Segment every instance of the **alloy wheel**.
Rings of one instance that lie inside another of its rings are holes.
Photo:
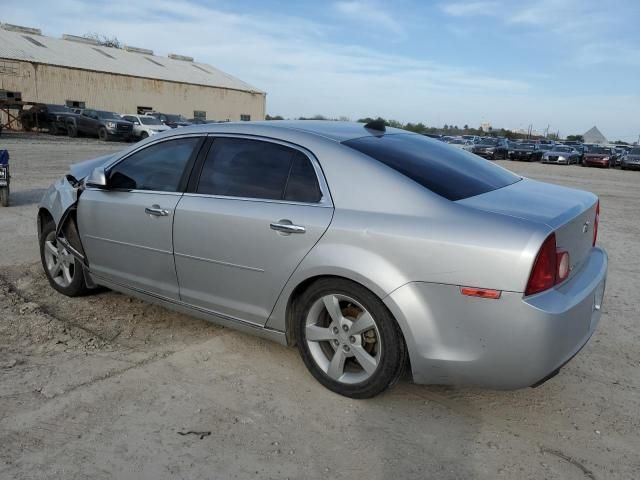
[[[55,231],[51,231],[45,239],[44,246],[44,257],[47,270],[52,279],[60,286],[64,288],[70,286],[73,281],[74,276],[76,272],[75,265],[75,259],[72,254],[67,251],[56,238]]]
[[[329,294],[321,297],[313,303],[306,318],[305,327],[305,340],[315,363],[332,380],[348,384],[358,383],[368,380],[378,368],[382,352],[381,336],[374,318],[359,302],[345,295],[339,294]]]

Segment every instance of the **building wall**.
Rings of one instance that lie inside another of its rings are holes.
[[[0,59],[0,89],[21,92],[23,101],[60,104],[65,104],[66,100],[84,101],[87,108],[101,109],[123,113],[136,113],[138,106],[150,107],[156,111],[167,113],[179,113],[188,118],[194,118],[194,111],[205,111],[207,120],[241,120],[241,115],[250,115],[250,120],[264,120],[266,95],[262,93],[252,93],[215,87],[201,86],[82,70],[18,61]]]

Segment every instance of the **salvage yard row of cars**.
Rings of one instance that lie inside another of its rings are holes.
[[[640,168],[640,146],[583,144],[578,142],[559,142],[526,140],[512,141],[503,138],[489,137],[461,136],[463,137],[442,137],[441,140],[453,146],[464,149],[489,160],[506,159],[521,161],[538,162],[549,164],[577,165],[608,168],[618,166],[624,169]]]
[[[20,118],[24,129],[43,128],[54,134],[66,134],[71,137],[81,136],[92,136],[104,141],[111,140],[138,141],[171,129],[197,124],[218,122],[195,118],[190,120],[178,114],[169,114],[157,112],[148,112],[144,114],[121,114],[104,110],[72,108],[64,105],[46,104],[39,104],[22,112]],[[499,137],[481,137],[474,135],[464,135],[457,137],[427,135],[439,139],[451,145],[491,160],[506,159],[521,161],[538,162],[549,164],[580,165],[608,168],[618,166],[624,169],[640,168],[640,146],[583,144],[578,142],[555,142],[543,140],[523,140],[513,141]]]
[[[72,138],[80,135],[97,137],[102,140],[122,140],[126,141],[143,139],[169,129],[207,122],[200,119],[193,119],[189,120],[178,114],[168,114],[157,112],[149,112],[145,114],[121,114],[104,110],[71,108],[64,105],[46,104],[39,104],[22,112],[20,118],[23,128],[28,131],[34,128],[40,128],[48,130],[51,134],[66,134]]]

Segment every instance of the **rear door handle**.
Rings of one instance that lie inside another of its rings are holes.
[[[289,234],[293,233],[300,234],[304,234],[306,231],[306,227],[292,224],[290,220],[280,220],[279,222],[270,224],[270,228],[276,231]]]
[[[168,216],[169,214],[169,210],[161,208],[159,205],[153,205],[150,207],[146,207],[145,209],[145,213],[149,215],[156,216]]]

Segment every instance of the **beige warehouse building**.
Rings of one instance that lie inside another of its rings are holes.
[[[0,29],[0,90],[20,92],[24,101],[100,109],[124,113],[142,112],[151,110],[166,113],[179,113],[188,118],[200,117],[210,120],[263,120],[265,115],[266,93],[209,65],[197,62],[193,58],[172,54],[166,57],[157,56],[150,50],[132,47],[116,48],[105,47],[94,41],[71,35],[64,35],[60,39],[41,35],[40,30],[3,24]]]

